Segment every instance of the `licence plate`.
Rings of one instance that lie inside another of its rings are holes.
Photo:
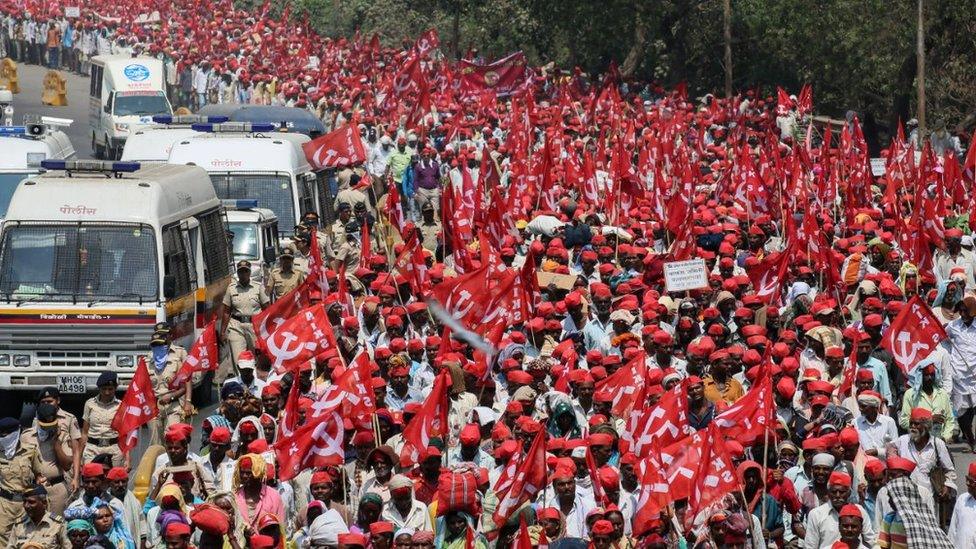
[[[87,391],[86,380],[85,376],[77,375],[58,375],[57,380],[58,388],[61,393],[76,394],[82,394]]]

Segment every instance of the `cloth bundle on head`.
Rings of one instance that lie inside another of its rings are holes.
[[[338,545],[338,536],[349,531],[348,527],[339,512],[334,509],[327,509],[326,511],[314,519],[308,529],[308,538],[313,546],[334,546]]]
[[[262,481],[266,480],[267,466],[266,462],[260,454],[249,453],[237,459],[234,470],[233,479],[233,485],[240,488],[240,470],[249,470],[255,478]]]

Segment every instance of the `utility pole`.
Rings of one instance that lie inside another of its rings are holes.
[[[922,142],[926,133],[926,111],[925,88],[925,49],[924,26],[924,0],[917,0],[917,49],[916,53],[917,61],[917,74],[916,78],[917,86],[917,113],[919,138],[919,142]]]
[[[724,52],[724,57],[723,61],[725,72],[725,98],[731,97],[733,92],[732,77],[732,54],[731,43],[732,39],[731,30],[731,20],[732,16],[731,9],[731,0],[723,0]]]

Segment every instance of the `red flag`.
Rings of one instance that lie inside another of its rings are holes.
[[[777,87],[777,101],[776,114],[779,116],[785,116],[794,107],[794,103],[788,93],[782,87]]]
[[[844,399],[854,385],[857,367],[857,348],[863,333],[858,330],[854,335],[848,360],[843,373],[842,381],[836,392],[840,400]]]
[[[591,482],[593,492],[593,496],[598,506],[605,507],[612,503],[606,494],[600,479],[598,470],[592,453],[589,447],[586,447],[585,458]]]
[[[531,82],[532,71],[528,66],[524,53],[520,51],[488,64],[478,64],[464,58],[459,62],[462,96],[466,97],[477,96],[488,91],[492,92],[498,97],[506,97],[516,92]]]
[[[670,497],[674,500],[689,498],[702,453],[702,445],[705,438],[705,431],[703,430],[661,449],[661,462],[666,468],[667,481],[671,488]]]
[[[713,504],[719,501],[726,495],[741,488],[739,480],[734,467],[726,449],[725,443],[718,430],[718,426],[713,423],[709,426],[704,441],[701,457],[695,478],[695,484],[689,499],[689,504],[685,519],[686,525],[692,524],[696,516]]]
[[[916,295],[903,308],[888,328],[882,338],[882,346],[892,354],[896,362],[907,376],[919,360],[929,355],[939,343],[947,338],[947,334],[939,321],[921,298]]]
[[[327,275],[328,267],[322,256],[322,251],[318,239],[319,231],[311,231],[308,271],[308,277],[319,291],[322,297],[326,296],[330,293],[330,289]]]
[[[773,403],[773,399],[771,378],[766,376],[746,394],[727,409],[715,417],[714,422],[722,431],[722,435],[727,439],[734,439],[746,446],[752,445],[756,439],[763,437],[766,429],[772,424],[775,411]]]
[[[266,308],[252,317],[252,325],[257,338],[256,346],[261,349],[266,349],[266,342],[277,329],[301,310],[311,305],[310,293],[315,286],[316,280],[312,277],[307,277],[304,282],[271,304]]]
[[[448,426],[447,421],[449,404],[448,391],[451,381],[445,368],[435,379],[430,393],[413,419],[404,428],[403,435],[404,445],[401,451],[401,459],[405,458],[411,463],[416,463],[420,456],[420,452],[426,449],[432,437],[438,437],[444,438],[448,433]]]
[[[654,407],[635,410],[629,415],[628,428],[621,436],[623,440],[630,442],[630,451],[641,457],[647,457],[655,447],[664,447],[686,438],[688,434],[694,431],[688,422],[686,393],[680,385],[666,392]]]
[[[419,229],[414,229],[406,238],[402,252],[396,259],[391,269],[408,278],[412,289],[416,295],[425,296],[430,292],[430,284],[427,274],[427,265]]]
[[[546,434],[545,430],[541,430],[534,439],[528,451],[519,462],[514,480],[508,490],[504,493],[498,493],[499,500],[493,516],[495,524],[501,527],[515,511],[546,487],[547,479],[547,472],[545,442]]]
[[[368,354],[364,350],[355,358],[350,366],[336,381],[336,385],[345,392],[342,399],[343,417],[358,419],[366,419],[367,423],[371,421],[371,417],[376,411],[375,396],[372,381],[372,365]]]
[[[300,311],[281,325],[265,342],[267,352],[275,371],[281,373],[299,368],[301,364],[311,359],[329,347],[336,347],[334,335],[323,304],[317,304]]]
[[[510,546],[513,549],[536,549],[533,544],[529,535],[528,529],[524,514],[520,516],[520,525],[518,534]]]
[[[405,224],[405,220],[402,208],[401,200],[397,186],[390,177],[388,180],[388,191],[386,204],[384,206],[384,211],[391,225],[396,229],[398,233],[402,235]]]
[[[812,86],[809,83],[802,86],[797,102],[798,115],[802,117],[806,113],[812,112],[813,106]]]
[[[180,369],[168,385],[170,389],[175,389],[188,383],[194,374],[207,371],[215,371],[219,364],[218,346],[215,325],[215,320],[211,320],[204,328],[199,337],[193,345]]]
[[[111,423],[111,428],[119,434],[119,447],[124,454],[134,449],[137,443],[139,428],[158,416],[158,410],[155,393],[150,379],[145,357],[140,356],[134,376],[130,383]]]
[[[352,124],[347,124],[329,133],[302,144],[302,148],[310,165],[317,170],[327,168],[351,166],[363,163],[367,160],[365,149],[357,127]]]
[[[645,354],[641,352],[611,375],[597,383],[596,391],[609,391],[613,396],[612,413],[618,417],[629,417],[631,412],[639,402],[643,405],[647,373]]]
[[[792,255],[792,246],[788,245],[786,250],[772,253],[766,257],[755,266],[747,266],[746,270],[756,294],[764,303],[771,304],[779,303],[782,287],[786,280],[786,276],[790,265],[790,259]]]
[[[295,431],[292,436],[286,437],[275,443],[273,447],[276,455],[278,478],[283,481],[292,479],[304,469],[341,465],[344,461],[343,441],[344,437],[343,418],[337,413],[333,413],[307,423]]]
[[[665,469],[659,453],[656,452],[638,464],[639,481],[637,510],[633,518],[633,533],[637,536],[641,536],[648,532],[659,518],[661,510],[674,500],[670,497],[671,488],[665,474]]]

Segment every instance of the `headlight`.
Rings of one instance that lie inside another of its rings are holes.
[[[116,131],[128,131],[129,129],[129,124],[127,123],[116,123],[115,122],[114,127]]]
[[[9,354],[0,354],[0,367],[9,367],[11,358]]]
[[[26,367],[30,366],[30,355],[14,355],[13,363],[15,367]]]
[[[123,355],[117,357],[117,367],[133,367],[133,355]]]

